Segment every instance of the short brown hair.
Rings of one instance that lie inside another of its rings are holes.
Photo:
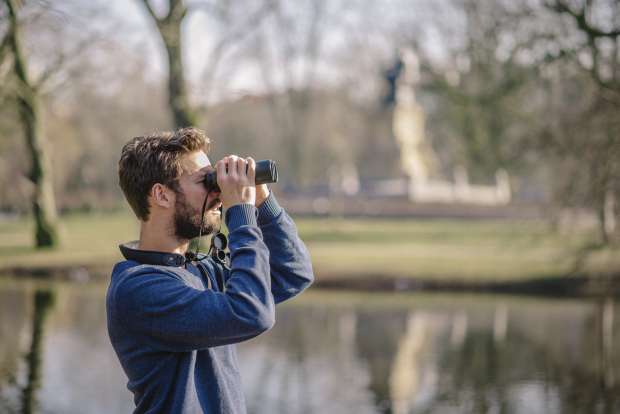
[[[210,144],[210,140],[203,131],[195,128],[190,127],[180,129],[174,132],[159,132],[144,136],[135,137],[124,145],[119,162],[119,184],[129,204],[138,218],[144,221],[149,219],[149,209],[148,196],[153,184],[160,183],[172,188],[176,192],[180,191],[177,179],[182,175],[181,157],[189,153],[201,150],[208,152]]]

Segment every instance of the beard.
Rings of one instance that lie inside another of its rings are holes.
[[[190,240],[200,235],[201,225],[201,211],[192,207],[187,201],[182,192],[176,194],[174,221],[174,228],[175,236],[180,239]],[[221,215],[216,215],[206,214],[202,227],[202,235],[207,235],[219,231],[221,224]],[[208,212],[213,206],[219,202],[219,199],[215,199],[206,207],[205,212]]]

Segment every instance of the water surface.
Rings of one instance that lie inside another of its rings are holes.
[[[276,325],[270,332],[239,346],[239,359],[249,413],[609,413],[620,412],[620,371],[618,326],[620,307],[609,300],[589,301],[517,298],[476,295],[403,295],[309,292],[288,304],[278,306]],[[45,284],[5,281],[0,284],[0,412],[85,413],[125,413],[134,408],[125,377],[108,340],[105,324],[105,285]]]

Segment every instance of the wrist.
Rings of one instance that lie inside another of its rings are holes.
[[[255,203],[256,207],[260,207],[269,197],[270,193],[270,191],[267,185],[264,184],[256,186],[256,201]]]
[[[248,204],[250,204],[254,206],[256,203],[256,198],[254,197],[235,197],[229,198],[225,197],[227,198],[221,198],[224,209],[228,209],[233,207],[237,205]]]
[[[258,209],[258,222],[259,226],[264,225],[270,222],[282,214],[283,208],[279,205],[272,191],[267,199],[262,203]]]
[[[257,217],[258,213],[255,206],[253,204],[245,203],[240,203],[232,206],[225,211],[225,223],[230,233],[237,228],[244,225],[257,225]]]
[[[255,203],[250,201],[241,201],[242,200],[229,204],[222,203],[222,206],[224,210],[228,210],[235,207],[239,206],[250,205],[254,207],[255,207]]]

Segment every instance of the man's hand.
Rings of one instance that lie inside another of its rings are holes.
[[[270,191],[267,185],[268,184],[261,184],[263,185],[256,186],[256,207],[258,207],[269,197]]]
[[[239,157],[235,155],[229,155],[216,163],[217,178],[217,182],[221,190],[220,198],[222,202],[223,207],[227,209],[235,205],[245,203],[255,205],[256,201],[255,174],[255,160],[249,157],[245,159]]]

